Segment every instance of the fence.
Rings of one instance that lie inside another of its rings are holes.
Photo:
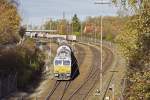
[[[14,74],[15,73],[7,75],[5,74],[6,75],[0,74],[0,99],[8,95],[14,91],[18,90],[17,89],[17,74],[16,73]]]

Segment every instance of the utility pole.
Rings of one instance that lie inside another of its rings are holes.
[[[62,18],[64,21],[65,17],[65,12],[63,10],[63,18]]]
[[[50,21],[49,27],[51,31],[52,29],[52,19],[50,18],[48,18],[49,23]]]
[[[99,92],[102,92],[103,91],[102,87],[103,89],[103,69],[102,60],[102,56],[103,52],[102,47],[103,41],[102,43],[103,37],[103,16],[101,15],[100,19],[101,23],[101,27],[100,36],[100,50],[101,54],[100,57],[101,55],[100,59],[101,57],[100,62],[101,62],[100,67],[100,88]],[[100,5],[109,4],[111,3],[107,1],[106,3],[106,0],[98,0],[98,1],[93,4],[95,4]],[[102,6],[101,9],[103,9]]]
[[[97,28],[96,21],[96,16],[95,18],[95,22],[94,26],[95,26],[94,30],[95,38],[95,44],[96,42],[96,32]]]
[[[83,33],[82,32],[83,32],[82,27],[83,29],[82,25],[82,21],[81,23],[81,39],[82,41],[82,37]]]

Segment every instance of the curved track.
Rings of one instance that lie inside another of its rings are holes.
[[[69,100],[85,100],[88,95],[98,81],[99,80],[100,72],[99,68],[100,62],[97,60],[100,60],[100,53],[98,49],[100,48],[96,48],[92,46],[90,46],[95,58],[97,59],[93,59],[92,63],[93,61],[93,63],[89,72],[88,76],[82,85],[78,88],[70,95]],[[103,62],[103,68],[104,66],[103,75],[104,73],[108,68],[109,66],[107,65],[111,64],[111,62],[112,52],[109,52],[106,48],[102,48],[105,49],[106,55],[106,56]]]
[[[82,72],[82,77],[77,77],[77,79],[70,81],[56,81],[53,87],[50,91],[47,97],[46,96],[46,100],[85,100],[90,93],[92,89],[93,89],[95,85],[99,80],[100,74],[100,69],[99,71],[100,65],[100,51],[99,47],[92,45],[79,44],[77,45],[76,43],[76,47],[77,51],[79,51],[76,56],[78,60],[79,68],[79,69],[86,70],[84,75]],[[106,56],[103,62],[103,64],[104,70],[101,72],[105,73],[105,72],[108,68],[110,64],[111,66],[112,61],[113,60],[111,60],[113,56],[112,52],[108,49],[104,47],[105,48],[103,48],[106,54]],[[89,63],[86,60],[91,60],[91,63]],[[88,55],[90,56],[87,56]]]

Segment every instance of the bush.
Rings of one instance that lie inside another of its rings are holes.
[[[108,41],[114,42],[112,41],[114,41],[114,37],[113,34],[106,34],[103,38]]]
[[[80,32],[74,32],[74,35],[79,36],[80,34]]]
[[[22,62],[22,67],[24,67],[20,69],[19,74],[20,72],[19,78],[20,76],[19,80],[20,78],[19,82],[21,82],[20,86],[23,87],[28,83],[32,82],[33,80],[34,79],[35,79],[37,75],[33,75],[37,73],[37,72],[40,73],[41,71],[43,70],[41,70],[44,63],[43,64],[44,57],[43,53],[35,47],[35,44],[31,41],[33,40],[27,40],[23,46],[24,47],[19,47],[18,50],[18,56],[20,56],[21,60],[20,62]],[[22,70],[23,72],[25,74],[22,74]],[[39,75],[38,75],[39,77],[41,76]],[[26,74],[27,73],[29,74]]]
[[[22,46],[18,46],[13,48],[0,50],[0,70],[6,70],[8,73],[9,75],[9,72],[17,72],[18,76],[18,86],[19,88],[23,88],[28,84],[32,82],[38,76],[34,74],[41,73],[43,64],[44,56],[42,52],[36,48],[34,42],[31,40],[26,40]],[[40,75],[37,75],[39,76],[38,78],[40,78]]]
[[[132,74],[132,77],[130,77],[130,84],[126,90],[126,91],[130,91],[131,92],[126,92],[126,98],[128,98],[130,100],[136,100],[134,99],[138,100],[142,99],[143,100],[149,100],[150,98],[150,86],[149,82],[150,76],[149,77],[150,73],[150,72],[146,71],[147,72],[144,72],[140,73],[142,72],[137,72]]]

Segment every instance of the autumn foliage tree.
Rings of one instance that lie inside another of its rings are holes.
[[[103,19],[103,39],[108,40],[113,40],[115,36],[121,32],[123,28],[125,22],[127,21],[128,17],[111,16],[104,16]],[[91,36],[89,37],[93,37],[96,38],[94,37],[100,38],[101,24],[100,25],[101,17],[97,16],[99,17],[89,17],[85,20],[84,24],[85,22],[85,26],[87,29],[88,27],[90,31],[89,32],[85,31],[84,33],[84,35]],[[83,29],[85,30],[85,28]],[[96,33],[96,37],[95,35]]]
[[[133,14],[130,18],[125,27],[123,32],[117,36],[116,41],[118,43],[120,50],[124,56],[125,56],[128,63],[128,68],[127,79],[129,80],[127,85],[126,87],[125,98],[128,100],[149,100],[150,98],[150,87],[149,83],[150,79],[149,75],[150,75],[149,69],[150,61],[150,4],[149,0],[126,0],[132,9],[133,10]]]
[[[26,28],[20,27],[20,20],[21,20],[16,7],[17,5],[15,1],[13,0],[0,0],[0,66],[1,74],[4,74],[8,76],[11,73],[17,73],[17,85],[19,88],[23,88],[25,87],[36,79],[39,78],[42,71],[44,55],[36,46],[36,44],[34,40],[30,39],[25,39],[21,45],[11,45],[13,43],[14,43],[18,42],[19,38],[24,36]],[[10,45],[4,45],[6,44],[10,44]],[[2,43],[2,47],[1,45]],[[38,74],[38,78],[37,76]]]
[[[12,3],[7,1],[8,0],[0,0],[0,43],[10,43],[17,42],[19,40],[19,36],[18,32],[20,24],[20,17],[17,11],[17,9]]]

